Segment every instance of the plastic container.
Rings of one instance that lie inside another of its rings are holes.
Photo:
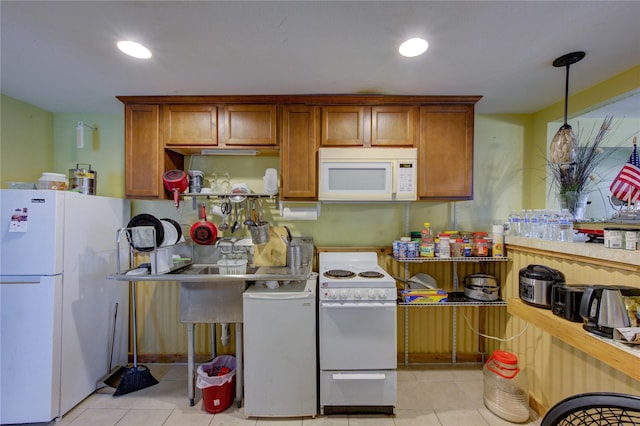
[[[492,243],[493,241],[492,250],[492,257],[505,257],[504,246],[504,230],[503,225],[493,225],[492,230]]]
[[[227,409],[232,403],[234,398],[236,381],[236,360],[234,356],[230,355],[223,355],[215,358],[210,362],[200,365],[197,370],[197,377],[196,386],[202,390],[202,398],[204,407],[206,411],[213,414],[221,412]],[[211,377],[208,372],[214,372]]]
[[[496,415],[508,421],[519,423],[529,421],[529,400],[528,379],[525,373],[519,369],[516,355],[507,351],[495,350],[483,368],[483,398],[485,406]]]
[[[447,234],[440,234],[439,237],[439,248],[440,258],[450,258],[451,256],[450,240],[450,236]]]
[[[421,240],[423,241],[426,239],[433,239],[434,236],[432,231],[430,227],[430,222],[424,222],[423,224],[423,228],[420,233],[421,235]]]
[[[64,190],[68,190],[68,181],[65,175],[60,173],[44,172],[38,181],[38,189]]]
[[[220,259],[217,263],[221,275],[239,275],[246,274],[248,261],[245,259]]]

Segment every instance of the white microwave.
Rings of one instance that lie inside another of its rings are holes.
[[[415,201],[417,197],[417,148],[319,148],[319,201]]]

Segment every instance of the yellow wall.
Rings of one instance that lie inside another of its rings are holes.
[[[54,171],[54,144],[53,125],[54,117],[52,113],[1,94],[0,103],[0,188],[8,188],[8,181],[27,182],[36,182],[43,171]]]

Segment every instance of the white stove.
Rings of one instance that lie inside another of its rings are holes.
[[[319,330],[320,397],[320,414],[351,407],[378,407],[395,412],[397,381],[396,369],[397,363],[397,330],[396,282],[377,262],[377,252],[320,252],[319,257]]]
[[[377,262],[377,254],[373,252],[324,252],[319,254],[319,272],[320,300],[369,301],[377,300],[384,301],[391,301],[396,299],[396,282]]]

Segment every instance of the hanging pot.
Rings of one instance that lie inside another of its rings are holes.
[[[204,203],[201,203],[200,214],[200,221],[193,224],[190,230],[190,234],[193,241],[198,244],[203,245],[207,245],[211,244],[215,242],[217,237],[217,230],[216,226],[212,223],[206,220],[206,207]]]
[[[177,210],[178,206],[179,208],[180,193],[184,192],[189,186],[187,174],[183,171],[178,169],[174,169],[168,171],[163,174],[163,182],[166,190],[172,192],[174,197],[174,202]]]

